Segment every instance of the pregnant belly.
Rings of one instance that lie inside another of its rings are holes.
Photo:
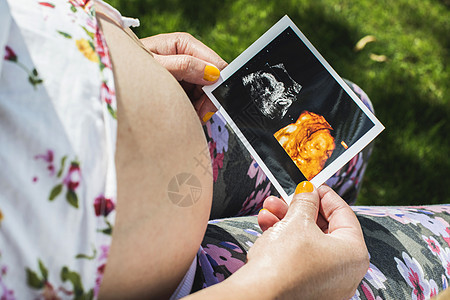
[[[118,26],[104,18],[99,17],[110,51],[114,69],[118,104],[118,128],[116,160],[118,187],[117,213],[112,242],[104,277],[99,296],[106,298],[153,298],[170,296],[186,272],[198,249],[205,231],[210,210],[212,195],[212,180],[209,153],[200,122],[188,98],[176,80]]]

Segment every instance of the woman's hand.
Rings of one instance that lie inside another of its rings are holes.
[[[250,250],[248,256],[248,266],[252,266],[260,274],[268,274],[266,281],[272,282],[271,288],[276,291],[275,295],[291,298],[313,299],[347,299],[353,296],[358,285],[367,271],[369,264],[369,257],[360,225],[355,215],[349,206],[329,186],[322,186],[315,190],[310,182],[303,182],[298,186],[290,207],[281,199],[274,197],[270,197],[265,201],[263,210],[259,213],[258,218],[260,225],[265,232]]]
[[[290,206],[277,197],[269,197],[264,204],[265,209],[259,213],[258,221],[265,230],[248,252],[248,263],[223,282],[191,295],[192,299],[208,299],[212,297],[218,299],[348,299],[352,297],[369,266],[369,257],[360,225],[352,210],[330,187],[322,186],[316,190],[310,182],[303,182],[298,186]]]
[[[170,34],[162,34],[146,38],[141,40],[145,47],[149,49],[154,54],[154,58],[170,72],[180,83],[190,98],[201,120],[205,122],[210,118],[217,109],[202,91],[201,86],[213,84],[219,78],[220,72],[227,64],[223,59],[212,50],[189,34],[185,33],[172,33]]]

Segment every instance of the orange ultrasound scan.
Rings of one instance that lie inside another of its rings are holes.
[[[311,112],[305,111],[300,116],[297,121],[277,131],[274,136],[303,174],[309,181],[318,174],[324,167],[327,160],[332,154],[335,147],[334,139],[330,132],[333,129],[323,116]]]

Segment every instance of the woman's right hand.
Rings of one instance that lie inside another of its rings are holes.
[[[303,182],[298,187],[289,208],[283,200],[275,197],[267,198],[264,205],[266,209],[261,211],[258,217],[259,222],[265,230],[248,252],[248,263],[223,282],[203,290],[199,294],[190,295],[207,299],[211,297],[218,299],[347,299],[352,297],[369,266],[369,257],[360,225],[354,213],[342,198],[326,185],[315,189],[310,182]]]
[[[328,186],[321,186],[316,190],[310,182],[303,182],[298,187],[289,208],[281,199],[274,197],[267,199],[266,210],[262,210],[258,218],[261,225],[265,222],[265,227],[271,222],[275,222],[273,226],[266,230],[250,250],[248,256],[248,266],[254,274],[262,274],[267,295],[273,290],[273,296],[281,296],[281,298],[308,299],[348,299],[353,296],[369,265],[369,257],[360,225],[354,213],[344,200]]]

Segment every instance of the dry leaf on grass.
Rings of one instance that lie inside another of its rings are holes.
[[[379,55],[371,53],[369,57],[370,57],[371,60],[378,62],[383,62],[387,61],[387,57],[384,55]]]
[[[357,52],[362,50],[368,43],[376,41],[376,37],[372,35],[367,35],[359,40],[356,44],[353,50]]]

